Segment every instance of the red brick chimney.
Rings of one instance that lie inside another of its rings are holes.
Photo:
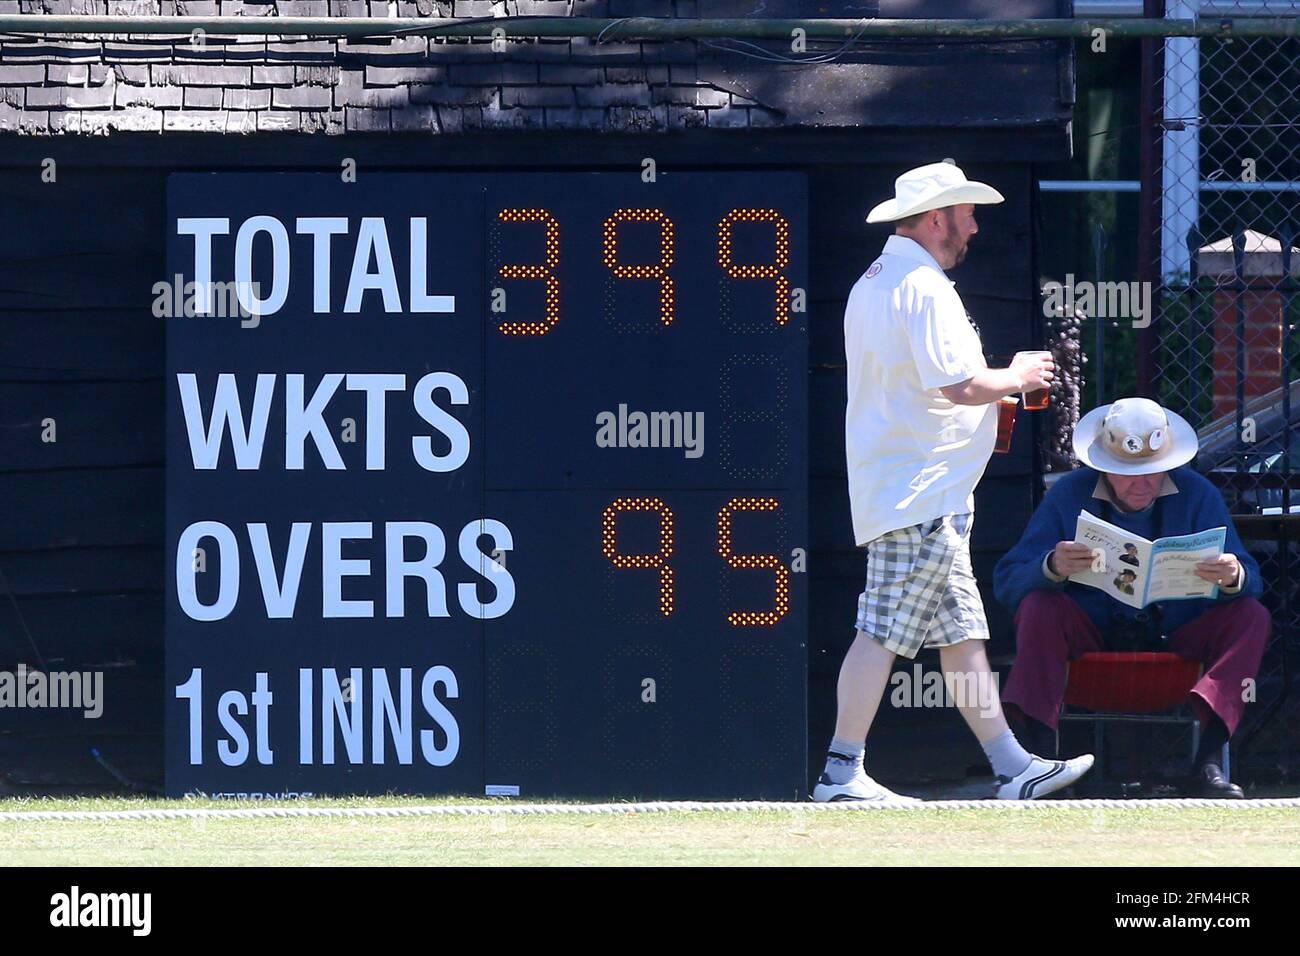
[[[1236,412],[1237,378],[1237,355],[1236,332],[1238,293],[1244,310],[1244,396],[1246,401],[1281,387],[1282,302],[1277,287],[1282,277],[1281,243],[1277,239],[1249,230],[1244,233],[1243,270],[1245,290],[1239,293],[1232,287],[1236,279],[1231,236],[1213,241],[1198,250],[1198,273],[1215,279],[1212,360],[1213,378],[1211,419]],[[1292,249],[1290,264],[1292,276],[1300,276],[1300,250]]]

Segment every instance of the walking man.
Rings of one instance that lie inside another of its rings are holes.
[[[979,336],[945,271],[963,262],[970,237],[977,233],[974,205],[1003,202],[1003,196],[987,184],[968,181],[956,164],[944,162],[914,168],[896,178],[896,196],[871,209],[867,222],[895,221],[895,233],[852,289],[844,312],[848,384],[845,439],[855,543],[868,549],[867,581],[858,603],[856,636],[840,669],[836,731],[812,799],[916,802],[876,783],[863,769],[865,742],[897,655],[913,660],[923,647],[938,648],[946,683],[985,688],[978,701],[959,698],[955,702],[992,763],[1000,799],[1033,799],[1069,785],[1092,766],[1091,754],[1061,762],[1028,754],[1010,731],[999,704],[984,646],[989,633],[971,562],[969,544],[974,508],[973,491],[988,463],[996,438],[996,404],[1002,396],[1050,386],[1053,364],[1048,357],[1020,352],[1008,369],[988,369]]]

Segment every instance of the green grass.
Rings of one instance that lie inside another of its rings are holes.
[[[1149,808],[1102,810],[1055,806],[1051,809],[822,812],[800,809],[736,812],[684,812],[596,816],[583,815],[466,817],[126,820],[37,822],[0,820],[1,862],[11,865],[648,865],[1054,865],[1295,865],[1300,862],[1300,813],[1287,809]],[[0,800],[0,810],[75,809],[251,805],[208,801],[77,800]],[[312,800],[292,805],[335,806],[492,802],[487,800],[382,798],[370,800]]]

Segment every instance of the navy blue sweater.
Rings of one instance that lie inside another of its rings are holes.
[[[1187,534],[1226,525],[1225,553],[1236,554],[1246,578],[1241,591],[1229,594],[1220,589],[1218,599],[1190,599],[1159,602],[1163,618],[1161,630],[1166,636],[1215,605],[1245,596],[1259,597],[1263,588],[1258,563],[1247,553],[1235,529],[1221,494],[1208,480],[1189,467],[1180,467],[1168,473],[1179,493],[1161,496],[1161,528],[1152,527],[1156,503],[1139,512],[1126,512],[1112,505],[1107,515],[1105,501],[1092,495],[1101,474],[1085,466],[1058,479],[1035,511],[1017,545],[1001,559],[994,570],[994,591],[999,602],[1014,614],[1024,596],[1034,589],[1062,589],[1086,611],[1103,635],[1109,630],[1114,612],[1132,616],[1137,610],[1118,602],[1102,590],[1070,581],[1055,583],[1042,570],[1043,559],[1061,540],[1074,540],[1078,515],[1084,510],[1150,540],[1169,535]]]

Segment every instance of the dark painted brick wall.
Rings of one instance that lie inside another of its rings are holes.
[[[287,37],[208,37],[200,47],[183,37],[50,38],[0,40],[0,131],[33,134],[194,131],[218,133],[299,132],[338,134],[346,131],[460,133],[488,130],[590,129],[611,132],[657,132],[704,128],[1026,125],[1066,121],[1069,108],[1060,81],[1065,59],[1054,41],[1005,44],[939,44],[917,57],[881,41],[844,51],[832,64],[775,63],[748,57],[716,42],[596,42],[595,38],[513,40],[496,52],[489,41],[411,36],[369,41],[315,40]],[[271,0],[0,0],[0,14],[214,15],[283,18],[314,16],[490,17],[507,15],[614,16],[872,16],[1009,16],[1007,9],[989,10],[977,0],[948,0],[921,8],[906,2],[816,4],[799,0],[502,0]],[[1015,15],[1054,16],[1053,0],[1019,0]],[[768,43],[771,52],[789,56],[789,44]]]

